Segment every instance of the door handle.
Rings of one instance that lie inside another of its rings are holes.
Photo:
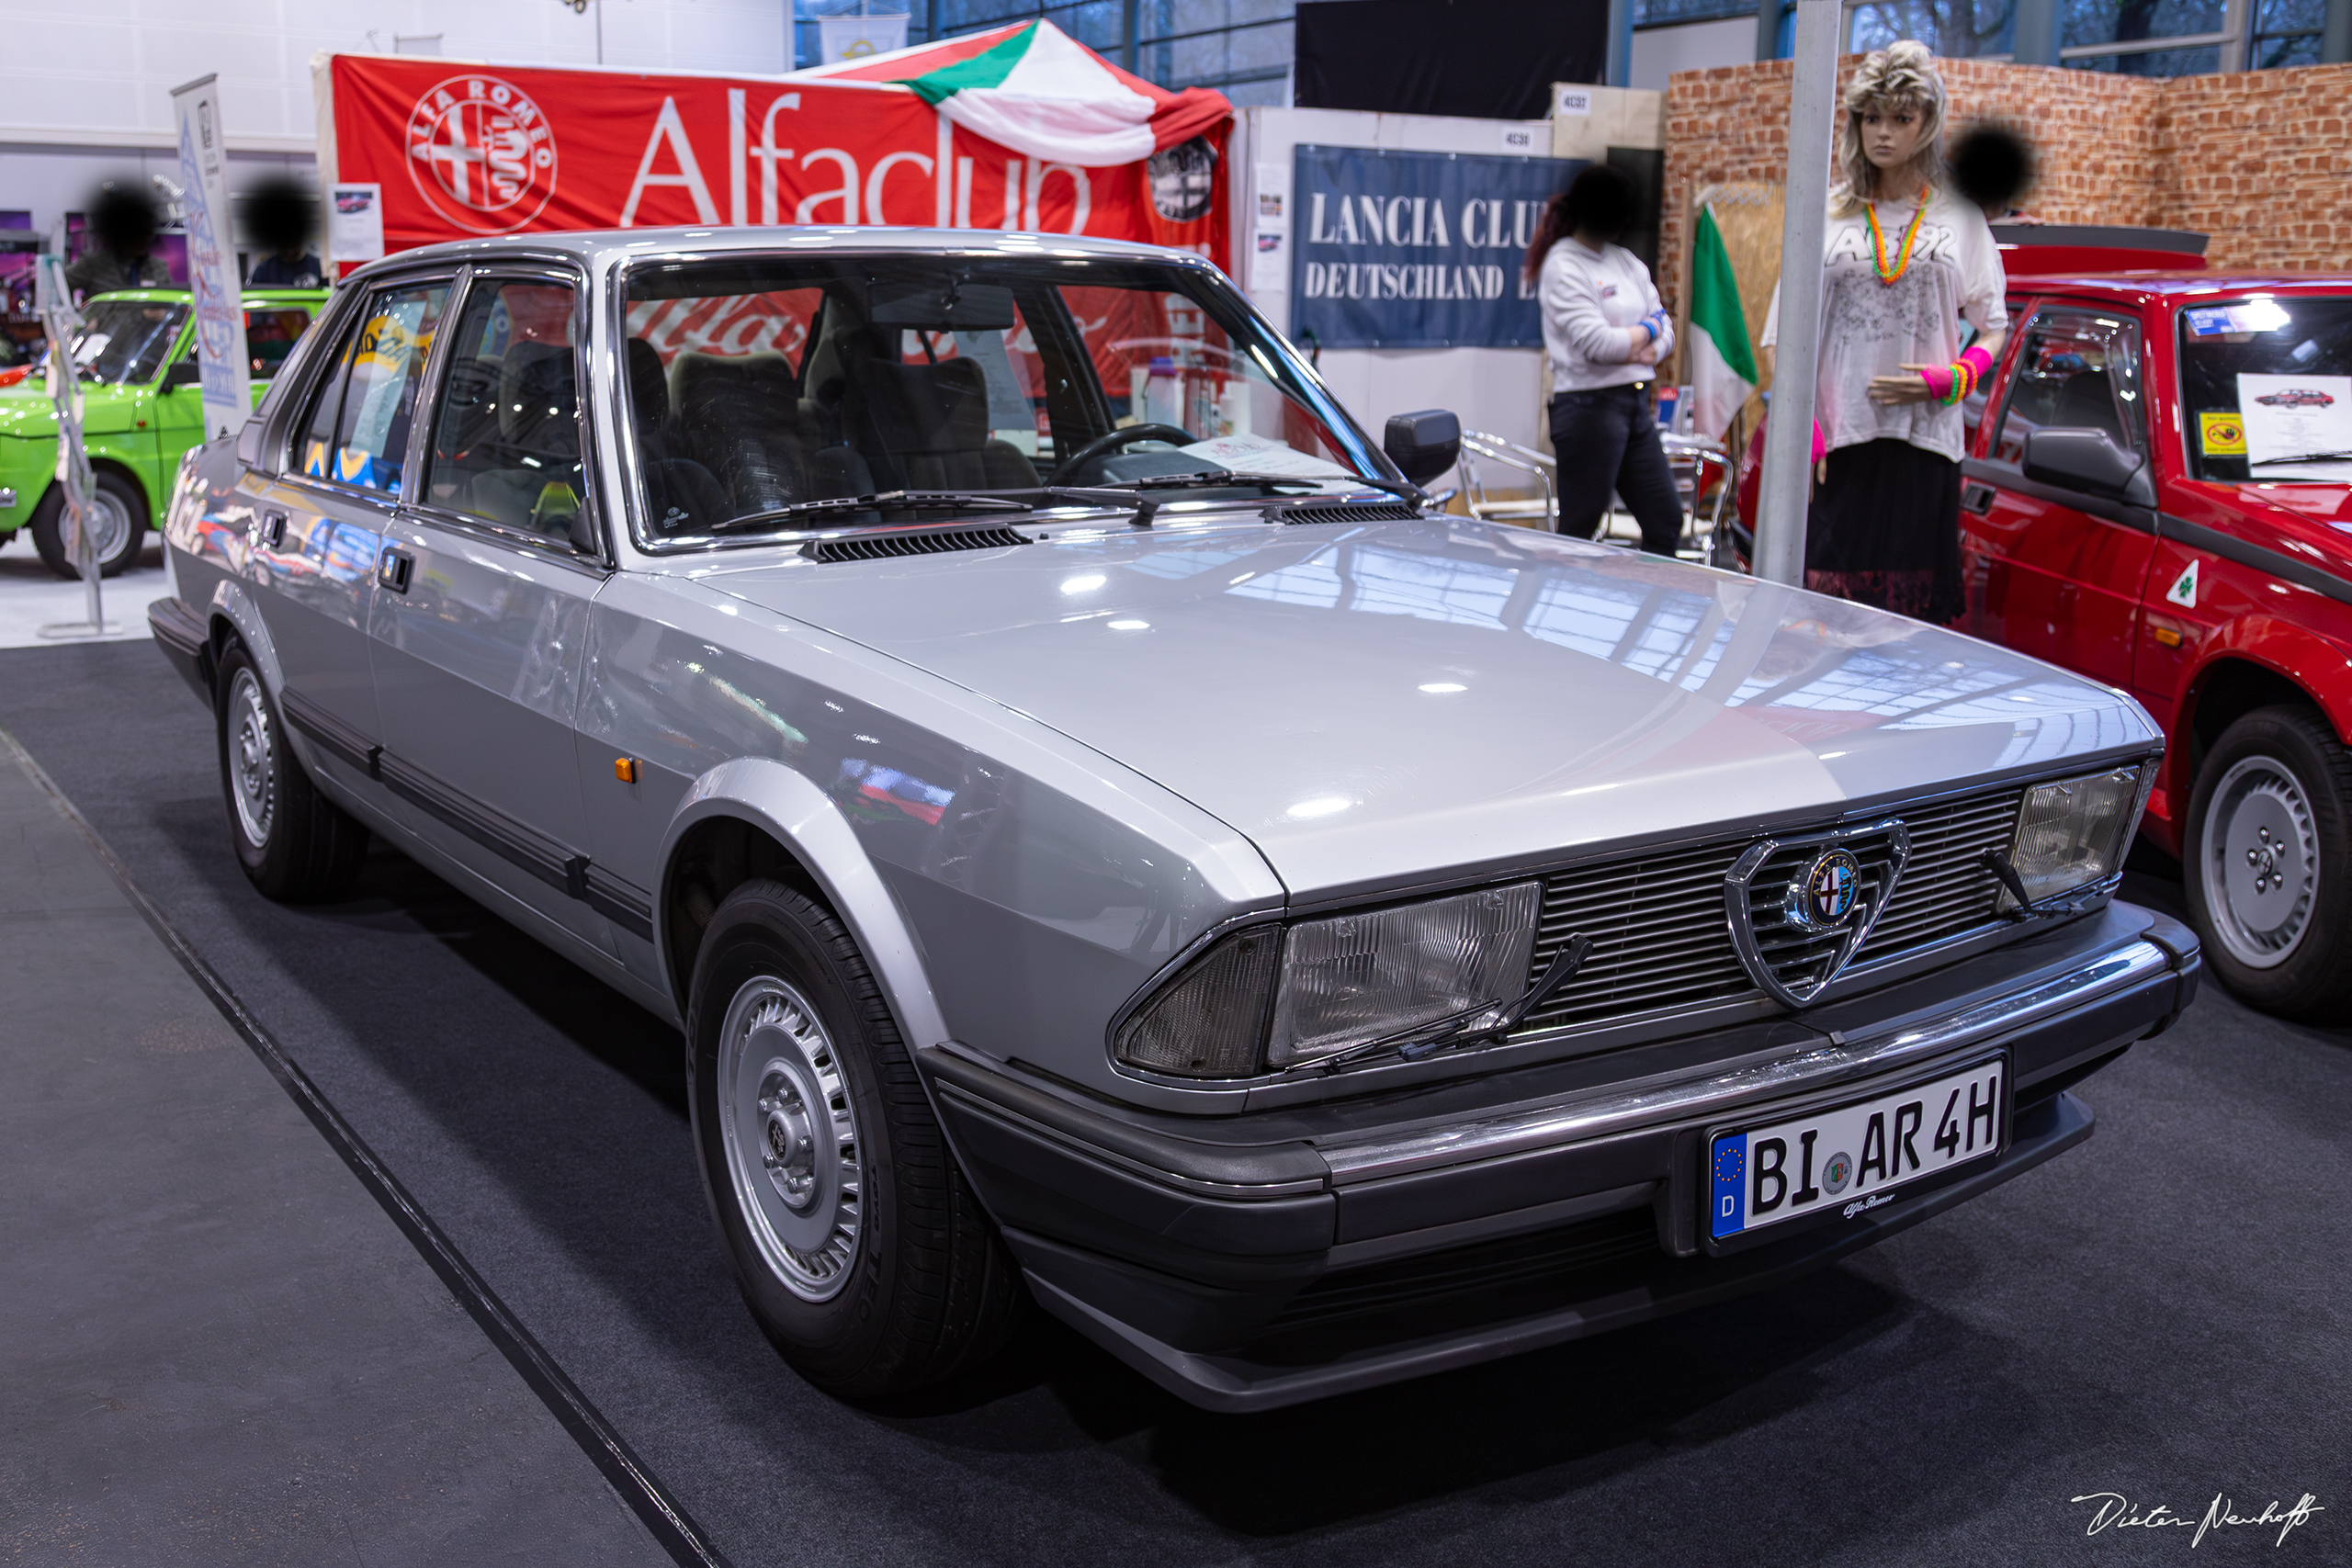
[[[1963,486],[1961,502],[1962,509],[1977,515],[1983,515],[1988,513],[1997,493],[1994,487],[1979,482],[1972,481]]]
[[[256,541],[265,547],[275,549],[282,547],[286,530],[287,520],[284,513],[269,512],[260,514],[254,530],[254,536]]]
[[[409,588],[414,558],[398,548],[387,547],[380,555],[378,580],[382,586],[392,592],[405,594]]]

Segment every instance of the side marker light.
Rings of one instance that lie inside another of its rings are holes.
[[[638,781],[638,764],[635,759],[628,757],[616,758],[614,765],[615,777],[621,783],[633,784]]]

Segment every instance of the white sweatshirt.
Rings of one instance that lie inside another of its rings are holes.
[[[1554,392],[1581,390],[1648,381],[1658,374],[1654,365],[1631,362],[1628,331],[1663,305],[1646,268],[1639,259],[1619,245],[1607,244],[1598,254],[1572,237],[1555,243],[1542,263],[1537,286],[1544,336],[1552,367]],[[1661,359],[1672,349],[1674,337],[1669,321],[1657,344]]]

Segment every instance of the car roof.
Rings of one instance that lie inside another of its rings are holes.
[[[552,254],[576,259],[593,273],[621,260],[651,255],[682,258],[729,254],[806,251],[895,252],[959,255],[1048,256],[1150,259],[1202,266],[1209,265],[1195,253],[1180,249],[1080,235],[964,229],[782,225],[775,226],[710,226],[565,231],[448,242],[405,250],[368,265],[358,276],[390,266],[431,262],[543,258]]]
[[[2065,294],[2096,296],[2125,303],[2172,308],[2209,298],[2234,298],[2256,292],[2301,295],[2352,292],[2352,274],[2208,271],[2129,270],[2104,276],[2031,276],[2010,280],[2010,293],[2029,295]]]

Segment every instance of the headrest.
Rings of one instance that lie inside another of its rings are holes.
[[[510,344],[501,365],[498,415],[501,435],[531,450],[560,451],[572,435],[571,423],[576,406],[576,374],[572,349],[541,343],[519,342]],[[549,432],[559,428],[565,434],[550,442]]]
[[[899,450],[934,453],[980,450],[989,437],[988,396],[984,373],[976,360],[958,357],[933,364],[902,364],[876,358],[859,366],[866,397],[889,445]]]
[[[639,430],[649,430],[660,426],[668,417],[669,395],[665,370],[658,352],[648,339],[634,337],[628,340],[626,370],[633,418]]]
[[[773,414],[775,402],[795,396],[795,378],[789,362],[781,353],[767,351],[743,355],[719,355],[692,350],[680,353],[671,364],[669,378],[671,403],[681,418],[692,421],[707,417],[713,412],[713,400],[749,403]]]

